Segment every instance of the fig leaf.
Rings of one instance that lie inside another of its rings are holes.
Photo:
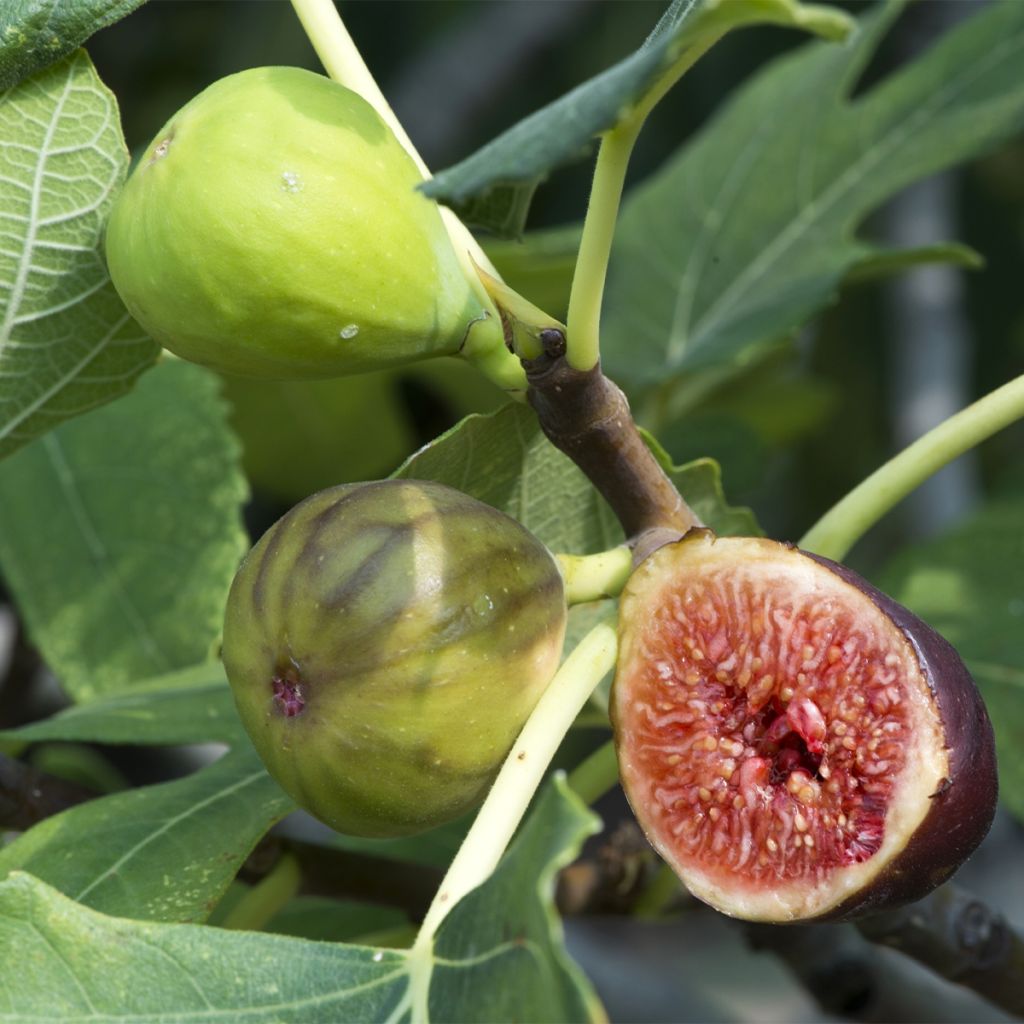
[[[994,4],[949,33],[921,57],[851,100],[850,95],[900,8],[887,4],[868,13],[856,38],[843,47],[814,42],[777,61],[750,79],[701,133],[628,198],[624,204],[609,273],[602,351],[606,370],[625,387],[662,386],[696,369],[747,363],[756,348],[789,333],[831,301],[848,273],[899,265],[896,256],[854,236],[857,226],[869,213],[909,183],[981,153],[1019,129],[1024,117],[1024,90],[1019,81],[1018,57],[1024,36],[1024,4]],[[945,249],[936,254],[943,259],[964,258],[964,253]],[[766,174],[776,187],[763,188]]]
[[[70,696],[79,701],[209,658],[219,634],[229,584],[248,543],[241,521],[241,507],[247,496],[238,445],[226,425],[227,411],[212,373],[175,360],[147,373],[136,390],[122,400],[65,424],[0,465],[0,569],[22,612],[32,638]]]
[[[0,885],[0,956],[21,966],[4,979],[8,1014],[58,1018],[71,1024],[101,1015],[134,1017],[214,1014],[224,1021],[357,1022],[400,1018],[398,1006],[408,1007],[412,964],[407,951],[314,942],[284,936],[119,919],[82,907],[26,873],[16,872]],[[604,1015],[588,983],[566,954],[552,901],[555,871],[575,857],[584,839],[595,830],[596,819],[557,778],[545,789],[519,835],[490,879],[454,909],[435,939],[439,961],[416,966],[429,969],[428,1014],[439,1019],[601,1020]]]
[[[100,249],[103,225],[128,161],[114,97],[100,81],[87,55],[81,51],[0,94],[0,328],[0,458],[63,421],[122,395],[153,362],[159,350],[130,317],[110,283]]]
[[[457,165],[439,173],[422,187],[426,194],[452,207],[464,221],[508,238],[521,234],[535,189],[555,168],[587,156],[597,136],[613,127],[650,92],[663,74],[688,50],[696,50],[733,29],[758,24],[773,24],[802,29],[832,39],[843,39],[853,24],[844,13],[823,6],[805,5],[793,0],[673,0],[650,36],[635,53],[531,115]]]

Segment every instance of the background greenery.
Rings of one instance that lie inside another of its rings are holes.
[[[171,587],[175,546],[204,529],[189,488],[173,488],[159,526],[164,564],[140,563],[104,583],[103,602],[66,610],[58,597],[116,537],[87,536],[72,567],[33,577],[51,541],[34,509],[57,510],[47,527],[62,537],[76,509],[64,499],[68,479],[102,479],[101,499],[130,510],[136,488],[185,478],[221,510],[239,505],[246,490],[222,425],[230,416],[245,449],[248,534],[255,537],[292,502],[327,484],[386,475],[466,413],[493,411],[501,397],[465,366],[438,364],[343,381],[296,385],[224,381],[224,403],[206,374],[170,363],[150,372],[131,395],[12,457],[0,478],[0,561],[8,587],[20,596],[13,660],[0,681],[0,727],[12,728],[76,699],[109,692],[109,700],[8,738],[31,747],[33,764],[113,797],[77,807],[0,852],[0,868],[25,867],[90,908],[156,921],[203,921],[263,830],[291,809],[246,756],[219,677],[187,673],[216,643],[220,617],[208,597],[230,574],[247,541],[241,522],[204,538],[198,576]],[[895,246],[909,217],[919,228],[916,246],[958,240],[984,256],[983,269],[963,249],[944,252],[951,265],[925,269],[916,291],[866,273],[806,329],[763,346],[753,364],[723,375],[685,366],[671,401],[629,370],[634,293],[629,253],[647,240],[635,221],[618,248],[609,288],[607,363],[677,465],[705,456],[719,461],[729,503],[750,506],[766,533],[794,541],[828,507],[909,439],[906,409],[951,410],[1024,371],[1024,293],[1019,287],[1024,231],[1024,139],[946,174],[940,188],[904,196],[870,216],[860,236]],[[454,163],[515,122],[626,55],[642,42],[663,9],[661,2],[375,2],[344,4],[346,23],[427,162],[437,169]],[[969,658],[1003,731],[1002,764],[1019,773],[1024,729],[1020,653],[1024,427],[1016,426],[995,439],[868,534],[849,561],[942,628]],[[563,882],[570,940],[615,1019],[818,1019],[819,1010],[773,960],[749,954],[745,932],[694,905],[659,923],[603,916],[634,905],[653,869],[615,795],[598,807],[609,827]],[[138,151],[173,111],[216,77],[262,63],[319,67],[288,3],[155,0],[88,41],[98,73],[117,97],[128,147]],[[334,839],[291,819],[293,849],[309,879],[316,877],[316,848],[331,844],[352,874],[322,894],[325,906],[294,905],[274,930],[306,935],[346,920],[348,940],[408,928],[458,838],[458,825],[410,851]],[[756,69],[806,41],[798,33],[762,28],[729,36],[656,110],[639,141],[629,181],[642,186]],[[556,171],[534,198],[526,242],[491,241],[488,246],[511,282],[561,316],[592,164],[585,162]],[[995,1012],[883,956],[827,1009],[865,1019],[1001,1019]],[[984,4],[946,2],[913,4],[885,38],[857,84],[858,97]],[[962,877],[1010,912],[1021,889],[1021,826],[1007,814]],[[500,505],[520,500],[511,489],[521,467],[560,481],[565,467],[548,458],[524,411],[506,410],[524,441],[495,450]],[[160,891],[153,870],[211,842],[225,820],[239,820],[237,840],[201,886]],[[614,528],[600,511],[575,533],[559,520],[550,495],[517,510],[549,543],[580,550],[615,541]],[[110,639],[102,631],[110,608],[151,608],[190,607],[190,633]],[[75,922],[72,937],[111,928],[107,921],[16,884],[6,895],[9,921],[63,918]],[[124,440],[149,407],[163,409],[145,442],[90,459],[89,431]],[[726,524],[713,471],[706,465],[682,478]],[[255,984],[261,961],[231,939],[219,950],[224,963]],[[505,902],[533,869],[513,862],[484,901]],[[441,478],[458,460],[458,438],[419,457]],[[201,940],[189,935],[162,948],[191,966],[200,962]],[[586,816],[574,808],[557,820],[571,845],[591,828]],[[204,768],[210,751],[176,746],[201,740],[238,745],[229,757]],[[601,736],[584,728],[562,756],[569,766]],[[247,890],[236,882],[211,919],[223,924]],[[81,857],[81,836],[93,830],[111,837],[110,845]],[[111,874],[111,850],[141,846],[145,852]],[[549,873],[563,849],[532,835]],[[117,693],[124,682],[157,676],[138,699]],[[189,443],[167,445],[160,459],[131,457],[160,448],[162,430]],[[1021,788],[1003,785],[1006,805],[1022,816]],[[785,125],[796,100],[784,97],[770,115]],[[444,941],[473,945],[464,919]],[[213,803],[219,817],[189,820],[191,808]],[[208,718],[198,731],[190,711],[201,694]],[[943,331],[923,336],[906,328],[937,319]],[[152,819],[181,821],[182,829],[161,834]],[[566,990],[565,1014],[577,1013],[579,993]],[[562,490],[583,496],[582,482],[569,477]],[[81,877],[68,877],[64,865],[73,854]],[[352,905],[369,914],[353,932]],[[41,667],[37,644],[64,689]],[[27,923],[16,941],[37,941]],[[544,919],[540,901],[523,915]],[[263,877],[250,862],[246,882]]]

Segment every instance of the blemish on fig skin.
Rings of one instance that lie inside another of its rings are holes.
[[[151,165],[166,157],[175,134],[173,127],[167,135],[156,145],[146,165]]]
[[[305,709],[305,702],[300,683],[286,675],[272,677],[272,682],[274,706],[286,717],[290,718],[299,715]]]

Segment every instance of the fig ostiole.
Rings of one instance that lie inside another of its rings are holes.
[[[415,163],[371,105],[358,94],[322,76],[294,67],[263,67],[240,72],[213,83],[172,116],[143,153],[113,207],[107,228],[106,251],[112,281],[132,316],[162,345],[184,358],[236,375],[289,379],[342,376],[457,352],[471,340],[474,352],[486,347],[476,335],[487,334],[502,349],[501,324],[470,268],[460,263],[436,205],[416,190],[422,179]]]
[[[993,734],[981,697],[955,649],[920,620],[844,566],[778,542],[752,538],[717,538],[708,530],[696,529],[650,555],[630,577],[620,604],[620,651],[611,704],[623,788],[650,841],[694,895],[726,914],[750,920],[775,922],[849,917],[918,899],[949,877],[985,836],[994,814],[997,789]]]
[[[243,562],[230,591],[224,627],[223,660],[243,724],[271,774],[301,807],[340,832],[379,838],[413,834],[461,815],[481,801],[519,732],[559,665],[567,615],[562,578],[552,554],[516,520],[458,491],[432,482],[396,480],[334,487],[308,498],[290,511],[263,536]]]

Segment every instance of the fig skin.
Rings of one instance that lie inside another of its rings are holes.
[[[750,538],[715,538],[709,530],[692,530],[681,540],[657,550],[640,565],[623,594],[620,607],[620,658],[610,700],[624,790],[650,841],[695,895],[733,917],[779,923],[810,919],[845,919],[920,899],[955,872],[988,832],[996,806],[996,768],[992,730],[980,694],[955,650],[926,624],[861,578],[853,570],[790,545]],[[785,795],[786,775],[757,776],[757,786],[744,783],[774,756],[764,724],[744,703],[757,690],[758,679],[737,681],[736,670],[721,650],[712,650],[721,627],[701,628],[700,615],[733,614],[761,620],[760,632],[749,621],[726,623],[731,652],[762,651],[766,636],[780,653],[775,670],[783,673],[759,714],[790,720],[788,709],[809,698],[817,715],[805,730],[818,749],[821,772],[805,805]],[[790,669],[796,648],[786,647],[800,616],[850,645],[852,656],[880,652],[894,658],[829,676],[823,652],[800,655],[809,663],[817,658],[819,676],[799,683]],[[872,768],[868,731],[895,719],[865,711],[840,722],[839,710],[871,705],[882,669],[894,671],[901,695],[887,704],[906,732],[885,733],[900,738],[903,764],[862,774],[862,755]],[[886,795],[875,848],[864,855],[833,840],[820,815],[849,810],[850,823],[873,791],[864,784],[882,779],[892,790]],[[758,836],[776,836],[779,817],[808,819],[799,823],[818,840],[813,848],[778,855],[776,845],[758,846]],[[721,804],[690,796],[712,768],[722,765],[729,782]],[[673,723],[692,696],[712,705],[687,733]],[[840,799],[853,804],[818,801],[829,780],[858,778]],[[845,776],[837,736],[854,736],[857,759]],[[676,656],[658,647],[659,636],[679,637],[684,645]],[[716,828],[729,829],[727,846],[707,857]],[[652,795],[669,792],[682,798],[668,807],[658,807]],[[700,755],[700,738],[710,734],[720,749]],[[685,642],[703,637],[709,650],[686,653]],[[753,734],[739,734],[734,722],[762,723]],[[754,835],[754,858],[734,852]],[[680,628],[651,625],[658,616],[682,623]],[[765,867],[754,869],[758,851],[770,850]],[[667,770],[658,759],[680,750]],[[775,613],[783,615],[777,628],[763,624]],[[715,702],[721,696],[725,715],[715,718]],[[731,590],[712,574],[720,572],[731,582]]]
[[[481,801],[522,726],[557,669],[567,617],[562,577],[551,554],[531,533],[510,517],[453,489],[432,482],[396,480],[334,487],[306,499],[270,528],[245,559],[231,587],[226,613],[222,656],[241,719],[269,772],[299,805],[339,832],[385,838],[413,834],[460,816]]]
[[[106,253],[113,284],[134,318],[161,344],[183,358],[235,375],[285,379],[336,377],[458,352],[472,327],[493,316],[493,330],[500,334],[497,318],[463,273],[436,205],[416,190],[421,178],[415,164],[370,104],[356,93],[318,74],[292,67],[264,67],[243,71],[215,82],[173,115],[146,149],[114,205],[107,228]]]
[[[933,793],[931,809],[903,850],[868,887],[824,917],[831,919],[848,919],[919,900],[950,878],[987,835],[995,815],[998,793],[998,779],[993,728],[977,686],[955,648],[925,622],[844,565],[812,553],[802,552],[866,594],[901,630],[914,649],[939,714],[949,756],[948,783]]]

